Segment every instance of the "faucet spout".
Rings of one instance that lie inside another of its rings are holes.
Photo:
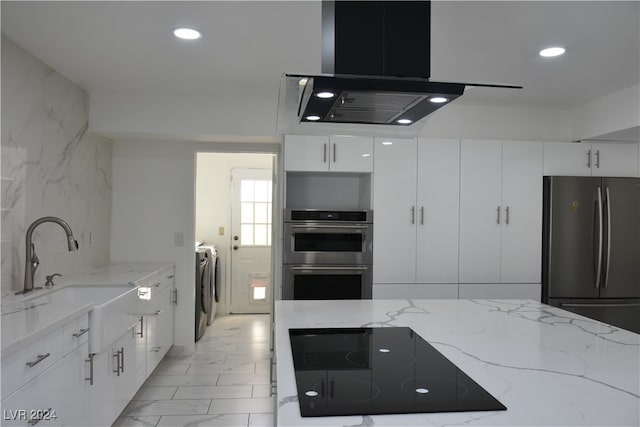
[[[25,276],[23,290],[17,294],[30,292],[34,289],[33,282],[35,274],[39,264],[39,260],[35,252],[35,246],[33,243],[33,231],[41,224],[47,222],[55,223],[61,226],[65,232],[67,239],[68,251],[74,251],[78,249],[78,244],[74,237],[71,229],[67,222],[57,217],[47,216],[36,220],[28,227],[26,234],[26,246],[25,269]]]

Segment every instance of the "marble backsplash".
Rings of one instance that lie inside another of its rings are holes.
[[[40,262],[34,281],[35,286],[42,286],[46,274],[74,272],[109,262],[111,202],[111,171],[112,149],[110,140],[88,132],[88,93],[81,88],[2,35],[1,70],[2,85],[1,100],[1,240],[2,295],[22,289],[24,279],[26,230],[33,221],[43,216],[56,216],[68,222],[80,247],[78,251],[68,253],[64,232],[57,224],[45,223],[36,228],[33,239]]]

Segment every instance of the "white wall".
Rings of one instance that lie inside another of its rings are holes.
[[[174,342],[175,346],[183,346],[186,353],[194,352],[194,339],[195,260],[194,255],[195,229],[195,199],[196,153],[200,151],[238,151],[245,150],[252,152],[277,151],[278,145],[228,144],[218,144],[177,141],[115,141],[113,151],[113,192],[111,256],[113,262],[173,262],[176,266],[176,286],[178,290]],[[175,232],[184,233],[184,246],[174,246],[174,236]]]
[[[231,187],[230,177],[232,168],[256,168],[272,170],[273,155],[269,154],[239,153],[198,153],[196,167],[196,227],[195,236],[197,241],[216,245],[222,268],[221,275],[222,279],[220,301],[218,308],[218,313],[227,313],[228,309],[226,305],[230,280],[231,212],[230,206],[231,200]],[[224,235],[219,235],[219,227],[224,227]]]
[[[640,126],[640,84],[635,86],[613,93],[588,103],[578,108],[573,111],[572,118],[572,140],[593,139],[605,134]]]
[[[109,263],[111,196],[111,140],[88,132],[88,94],[78,86],[9,40],[2,36],[2,102],[2,171],[2,295],[22,289],[25,264],[25,236],[28,226],[36,219],[43,216],[57,216],[68,222],[80,247],[78,251],[68,253],[66,244],[60,248],[60,241],[66,237],[62,228],[54,224],[42,224],[35,231],[33,240],[41,263],[35,275],[35,286],[43,286],[44,276],[56,273],[64,274]]]

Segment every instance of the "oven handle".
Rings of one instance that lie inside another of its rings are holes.
[[[368,225],[339,225],[341,226],[333,225],[328,225],[316,224],[312,225],[292,224],[291,228],[302,229],[334,229],[338,230],[343,229],[356,229],[363,230],[371,227]]]
[[[317,270],[315,271],[322,270],[326,271],[339,270],[350,270],[365,271],[370,268],[367,266],[311,266],[293,266],[288,268],[291,270]]]

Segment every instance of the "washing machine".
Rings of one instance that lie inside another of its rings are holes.
[[[207,319],[207,325],[210,325],[215,317],[217,311],[217,307],[219,299],[220,273],[220,259],[215,245],[203,244],[198,248],[207,252],[209,257],[211,268],[211,275],[209,279],[210,286],[208,290],[210,305],[206,307]]]
[[[207,326],[208,320],[208,314],[211,309],[212,283],[211,285],[212,269],[211,256],[210,251],[199,248],[196,248],[195,264],[196,270],[195,279],[195,341],[197,341],[203,336]]]

